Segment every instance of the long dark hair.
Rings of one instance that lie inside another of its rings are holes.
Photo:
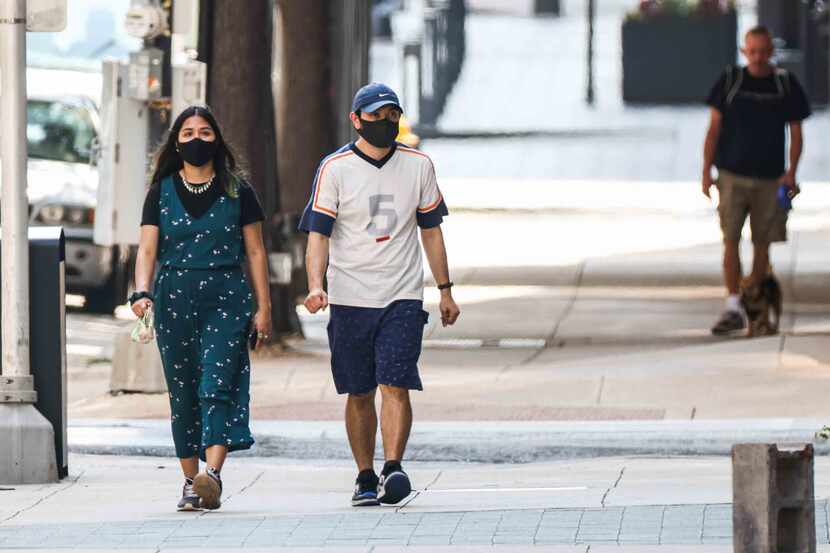
[[[199,116],[205,119],[212,128],[216,136],[217,148],[213,158],[213,164],[217,183],[228,193],[233,196],[238,192],[238,187],[244,183],[244,179],[237,165],[237,157],[224,139],[218,122],[209,107],[205,105],[191,105],[180,113],[167,133],[164,139],[153,156],[152,175],[150,181],[150,186],[157,186],[164,178],[177,172],[183,168],[183,162],[177,150],[178,138],[179,133],[185,121],[192,116]]]

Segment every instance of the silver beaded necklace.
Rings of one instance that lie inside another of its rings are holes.
[[[193,194],[201,194],[207,191],[211,186],[215,178],[215,174],[211,176],[210,180],[205,183],[200,183],[196,185],[189,183],[186,179],[182,173],[181,177],[186,190]]]

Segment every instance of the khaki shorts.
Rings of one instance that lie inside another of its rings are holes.
[[[742,176],[720,169],[717,185],[719,190],[719,204],[718,208],[724,241],[739,241],[747,216],[749,216],[752,241],[757,244],[787,241],[786,225],[788,212],[779,206],[777,195],[779,179],[766,179]]]

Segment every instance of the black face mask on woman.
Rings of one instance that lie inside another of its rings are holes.
[[[380,148],[387,148],[392,146],[399,132],[399,121],[394,122],[387,119],[383,119],[375,121],[368,121],[360,118],[361,128],[357,130],[358,134],[371,145]]]
[[[200,167],[212,160],[218,147],[217,141],[205,141],[199,138],[195,138],[186,142],[179,142],[178,149],[180,155],[183,160],[193,166]]]

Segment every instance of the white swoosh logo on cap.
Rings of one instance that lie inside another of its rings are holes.
[[[377,96],[382,97],[388,96],[391,94],[387,93],[382,93],[384,94],[380,94]]]

